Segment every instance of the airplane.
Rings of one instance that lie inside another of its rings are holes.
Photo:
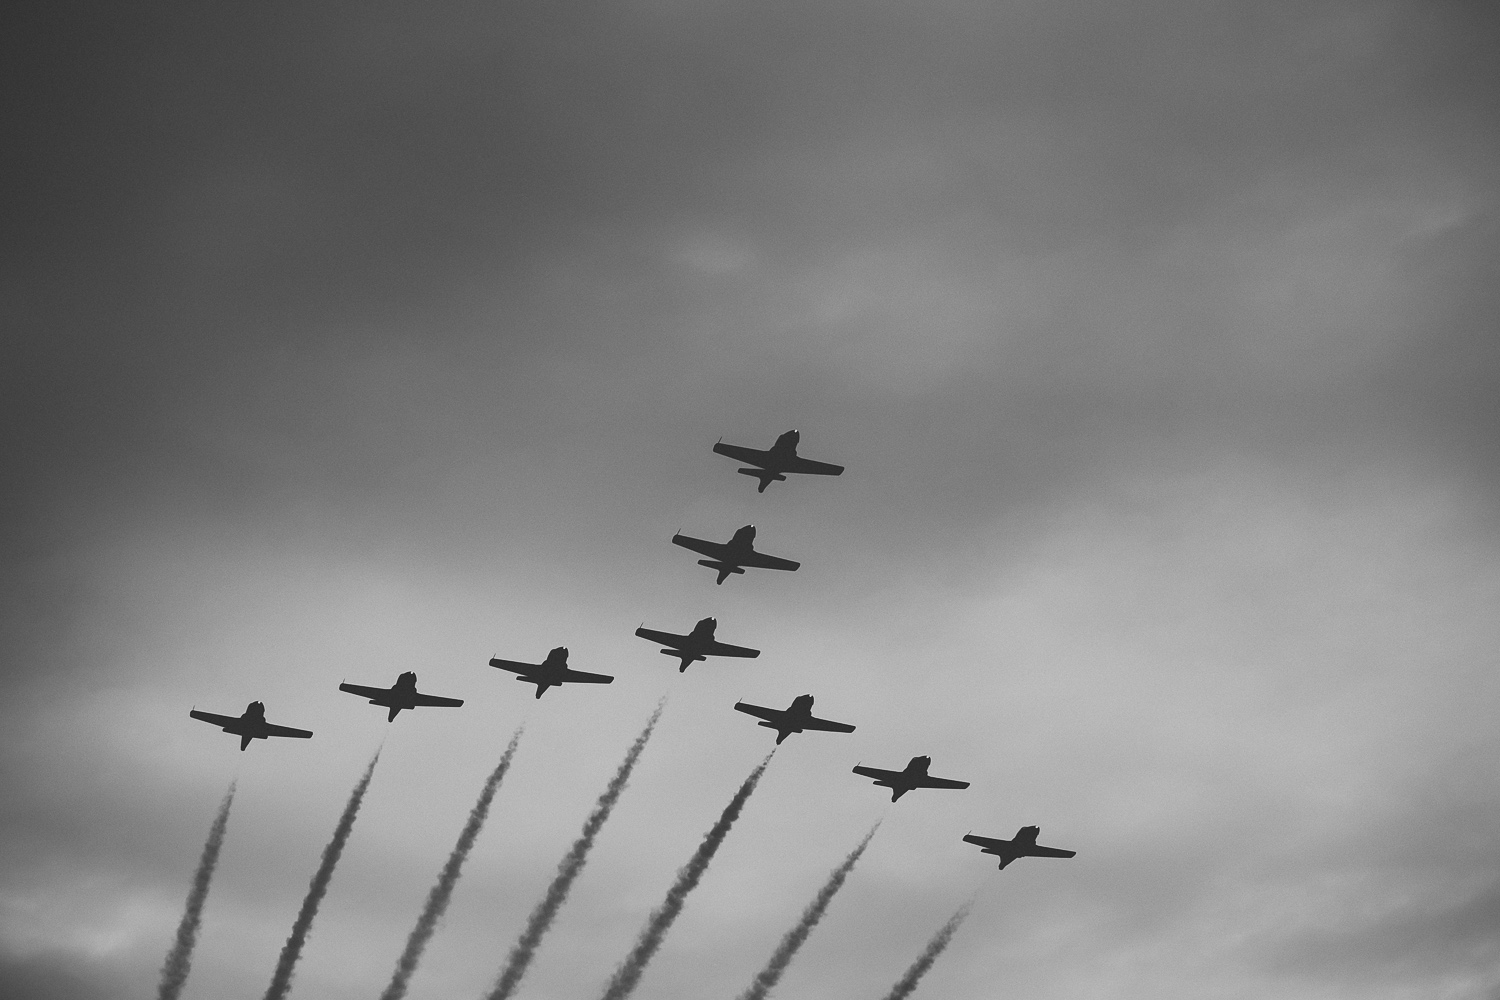
[[[762,568],[795,571],[800,567],[800,563],[754,551],[753,543],[756,533],[755,525],[745,525],[736,531],[728,543],[706,541],[677,533],[672,538],[673,543],[710,557],[697,563],[718,571],[717,584],[722,584],[730,574],[744,574],[744,567]]]
[[[664,655],[679,657],[681,661],[680,672],[684,672],[692,661],[705,660],[709,656],[721,656],[754,658],[760,656],[760,651],[717,641],[714,636],[717,623],[715,618],[709,617],[698,621],[691,632],[685,636],[648,629],[643,626],[636,630],[635,635],[669,647],[658,651]]]
[[[271,736],[299,738],[310,738],[314,734],[310,731],[268,724],[265,720],[265,706],[261,701],[250,702],[241,717],[224,716],[192,709],[190,717],[221,727],[222,731],[241,736],[240,750],[245,750],[253,739],[265,739]]]
[[[755,467],[738,469],[739,473],[757,478],[759,483],[757,492],[764,492],[771,481],[786,481],[786,473],[793,473],[838,476],[845,470],[843,466],[813,461],[797,456],[796,449],[801,434],[794,429],[780,435],[770,450],[761,450],[723,443],[722,439],[714,445],[713,451]]]
[[[338,689],[370,699],[369,703],[389,708],[388,722],[393,720],[401,710],[419,707],[458,707],[463,705],[463,700],[422,694],[416,691],[416,673],[408,671],[401,673],[393,686],[388,689],[341,683]]]
[[[550,651],[542,664],[532,664],[493,658],[489,662],[490,666],[518,673],[517,680],[537,685],[536,698],[540,698],[549,687],[570,683],[585,683],[608,684],[614,680],[614,676],[573,670],[567,666],[568,651],[567,647],[556,647]]]
[[[1039,826],[1024,826],[1018,830],[1013,840],[1006,840],[976,836],[971,833],[964,836],[963,841],[982,847],[982,853],[1000,856],[999,869],[1003,870],[1007,865],[1018,858],[1030,856],[1041,857],[1070,858],[1076,855],[1075,851],[1059,849],[1037,845],[1036,840],[1039,833]]]
[[[796,697],[786,710],[778,710],[737,701],[734,710],[766,720],[757,725],[777,730],[776,744],[780,745],[789,734],[812,730],[846,733],[855,731],[855,726],[812,717],[811,711],[814,699],[809,693]]]
[[[962,789],[969,787],[969,782],[927,776],[931,758],[927,756],[912,757],[904,771],[894,771],[855,765],[852,772],[875,779],[874,785],[892,788],[892,802],[896,801],[908,791],[921,787]]]

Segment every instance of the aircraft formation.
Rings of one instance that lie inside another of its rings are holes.
[[[762,450],[717,442],[712,451],[750,467],[736,470],[758,480],[757,492],[762,494],[772,482],[785,481],[789,474],[839,476],[845,467],[811,460],[797,455],[800,433],[793,429],[780,435],[770,449]],[[801,563],[755,550],[756,526],[744,525],[726,542],[715,542],[676,533],[671,543],[708,557],[698,563],[717,572],[716,585],[751,567],[795,572]],[[756,658],[762,651],[717,640],[717,619],[707,616],[684,635],[641,627],[634,634],[662,646],[659,653],[680,659],[679,672],[709,657]],[[574,669],[568,665],[568,648],[560,646],[552,649],[540,664],[492,657],[489,666],[515,674],[516,680],[535,685],[537,700],[551,688],[574,684],[611,684],[615,676]],[[813,716],[813,695],[801,694],[785,710],[738,702],[734,710],[761,720],[756,724],[775,731],[778,746],[790,735],[810,731],[851,733],[855,725]],[[421,693],[416,688],[417,674],[407,671],[389,689],[341,682],[340,690],[368,699],[370,704],[387,708],[390,722],[402,711],[425,707],[461,707],[464,700]],[[929,775],[930,756],[913,756],[903,769],[893,770],[855,764],[851,773],[872,779],[874,785],[891,790],[891,802],[918,788],[966,790],[970,782]],[[189,715],[239,737],[242,751],[254,740],[272,737],[311,738],[311,731],[267,723],[264,704],[256,700],[237,718],[192,709]],[[1011,840],[966,834],[962,840],[1000,858],[1000,870],[1021,857],[1071,858],[1077,852],[1037,845],[1038,826],[1022,826]]]

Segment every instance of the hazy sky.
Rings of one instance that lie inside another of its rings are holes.
[[[51,5],[6,32],[0,279],[0,663],[0,997],[81,1000],[151,997],[210,821],[231,779],[239,788],[185,997],[259,996],[349,790],[383,739],[382,758],[295,980],[293,995],[341,1000],[378,995],[475,798],[517,724],[527,731],[410,995],[468,1000],[488,987],[588,812],[663,693],[663,719],[520,993],[536,1000],[596,997],[670,880],[774,737],[730,709],[737,698],[780,707],[802,692],[858,732],[789,737],[641,984],[641,997],[737,996],[826,877],[878,818],[885,823],[778,988],[782,997],[879,998],[955,909],[977,892],[973,913],[916,994],[950,999],[1500,997],[1500,380],[1500,21],[1481,4],[1452,2],[571,2],[505,4]],[[843,477],[756,485],[710,449],[717,438],[761,448],[794,426],[807,456],[848,466]],[[803,561],[796,574],[752,572],[717,586],[671,533],[721,538],[751,521],[763,550]],[[677,667],[633,629],[684,631],[705,614],[761,658]],[[533,694],[487,658],[538,659],[557,644],[616,683]],[[190,707],[237,715],[252,698],[315,738],[251,746],[188,718]],[[390,684],[403,669],[466,706],[386,717],[337,683]],[[972,788],[889,798],[848,768],[901,765],[915,753]],[[1078,857],[995,868],[962,835],[1010,836],[1024,823]]]

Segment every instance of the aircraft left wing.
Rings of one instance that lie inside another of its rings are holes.
[[[242,720],[238,717],[229,717],[201,711],[194,709],[190,711],[190,717],[223,727],[224,726],[236,725]]]
[[[710,655],[753,658],[760,656],[760,650],[714,641],[702,651]]]
[[[715,558],[722,557],[725,547],[724,543],[718,543],[696,538],[678,533],[671,538],[672,543],[710,557]]]
[[[905,772],[888,770],[857,765],[851,770],[857,774],[879,780],[884,780],[888,781],[896,778],[902,776]]]
[[[799,562],[752,551],[746,555],[737,559],[740,564],[747,567],[795,571],[801,566]]]
[[[785,710],[773,709],[741,702],[737,702],[734,709],[743,713],[774,722],[782,721],[789,713]]]
[[[920,775],[916,778],[916,787],[962,789],[970,786],[970,782]]]
[[[979,846],[984,849],[996,850],[1006,848],[1010,848],[1015,845],[1010,841],[994,838],[988,838],[967,833],[962,839],[966,842]]]
[[[768,452],[736,445],[719,442],[712,447],[714,452],[748,464],[755,465],[765,468],[769,456]]]
[[[342,691],[355,694],[370,699],[376,699],[388,696],[392,693],[389,689],[371,687],[346,683],[341,683],[338,688]]]
[[[497,658],[493,658],[488,662],[491,666],[524,675],[540,673],[542,665],[512,661]]]
[[[687,637],[680,635],[649,629],[643,626],[636,630],[635,635],[672,648],[682,648],[686,641]]]
[[[786,466],[784,471],[803,474],[838,476],[846,470],[844,466],[816,461],[800,457],[794,457]]]
[[[265,724],[263,732],[269,736],[273,736],[299,738],[309,738],[313,736],[313,732],[294,728],[269,724]]]
[[[464,700],[417,693],[414,700],[418,706],[437,707],[459,707],[464,704]]]

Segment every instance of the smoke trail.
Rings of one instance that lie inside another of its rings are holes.
[[[523,726],[516,730],[498,763],[487,779],[450,855],[428,897],[397,963],[390,982],[381,996],[381,1000],[398,1000],[405,995],[410,980],[428,943],[449,903],[463,866],[485,821],[492,801],[508,769],[522,733]]]
[[[559,864],[555,878],[531,914],[524,930],[510,953],[488,1000],[507,1000],[514,992],[524,975],[541,941],[568,895],[573,882],[583,869],[595,838],[609,817],[653,731],[665,705],[665,698],[658,705],[584,823],[581,834]]]
[[[325,848],[291,932],[282,950],[271,982],[265,995],[265,1000],[283,1000],[289,991],[294,969],[310,931],[312,923],[347,841],[379,756],[378,749],[354,789],[336,825],[333,836]]]
[[[207,895],[226,831],[228,817],[237,784],[232,782],[219,808],[211,827],[195,872],[183,915],[178,926],[174,943],[163,964],[157,1000],[176,1000],[185,985]]]
[[[919,956],[895,984],[883,1000],[905,1000],[915,989],[921,979],[947,947],[952,937],[967,916],[972,904],[972,900],[959,908],[933,937]]]
[[[795,955],[818,922],[864,851],[879,826],[878,821],[839,866],[832,871],[822,888],[804,910],[799,921],[782,939],[765,966],[738,1000],[762,1000],[777,983]]]
[[[635,988],[641,975],[681,910],[687,896],[697,885],[758,782],[774,754],[774,749],[749,775],[687,863],[679,871],[663,902],[649,917],[632,950],[614,973],[600,1000],[624,1000]]]

